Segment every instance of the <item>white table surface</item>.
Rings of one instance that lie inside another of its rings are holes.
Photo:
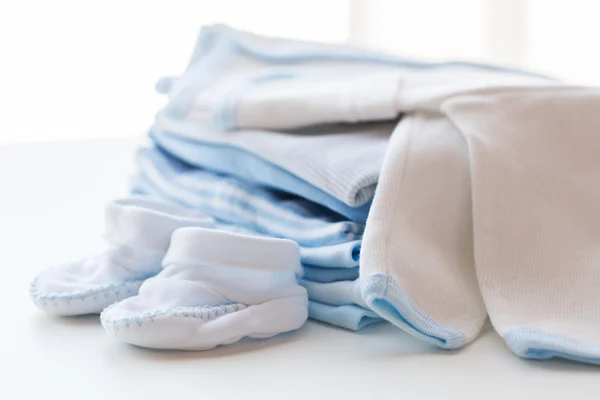
[[[0,147],[0,239],[1,261],[0,296],[2,311],[0,335],[0,399],[187,399],[449,399],[518,399],[525,398],[564,399],[597,398],[600,394],[600,369],[559,361],[540,362],[526,361],[513,356],[489,325],[476,342],[461,351],[448,352],[435,349],[412,338],[388,324],[373,325],[356,334],[311,321],[297,332],[262,341],[247,341],[205,352],[194,353],[153,351],[117,343],[106,336],[96,316],[73,318],[53,318],[38,311],[28,299],[28,286],[32,277],[43,267],[80,257],[101,249],[102,213],[104,203],[127,192],[127,175],[133,170],[132,156],[138,140],[103,141]]]

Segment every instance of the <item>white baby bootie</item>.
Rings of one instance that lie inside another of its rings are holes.
[[[265,338],[300,328],[306,322],[308,301],[306,290],[297,283],[296,274],[301,272],[299,245],[290,240],[258,237],[200,228],[182,228],[173,233],[171,244],[163,262],[164,270],[159,274],[143,283],[138,294],[113,305],[102,312],[101,322],[110,336],[121,341],[140,346],[159,349],[204,350],[220,345],[233,343],[244,337]]]
[[[161,262],[169,246],[171,235],[178,228],[190,226],[210,227],[215,225],[213,219],[195,211],[140,196],[134,196],[113,201],[107,205],[105,215],[106,226],[105,237],[109,245],[107,250],[99,256],[46,269],[39,274],[31,284],[30,293],[35,304],[41,309],[52,314],[66,316],[99,313],[110,304],[136,294],[144,280],[157,274],[161,269]]]

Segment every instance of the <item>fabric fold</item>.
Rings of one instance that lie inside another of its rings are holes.
[[[361,239],[364,225],[345,220],[337,214],[306,200],[280,192],[257,187],[245,182],[220,174],[193,168],[154,149],[147,148],[138,150],[137,159],[139,170],[158,193],[170,200],[201,211],[219,220],[239,225],[261,234],[290,239],[305,247],[327,246]]]
[[[227,174],[259,185],[291,193],[327,207],[353,220],[365,222],[379,175],[379,171],[389,136],[393,130],[394,124],[384,124],[359,128],[355,127],[331,127],[320,132],[314,130],[308,134],[257,131],[222,134],[210,134],[186,122],[167,122],[163,119],[155,125],[149,135],[156,144],[171,155],[193,166]]]
[[[158,91],[169,94],[170,101],[166,113],[177,118],[201,121],[212,120],[212,125],[221,130],[257,128],[275,130],[329,123],[371,121],[392,119],[397,112],[395,101],[399,79],[413,71],[431,71],[451,74],[458,71],[468,74],[493,74],[519,77],[524,76],[542,80],[533,74],[489,65],[461,62],[449,62],[431,63],[401,58],[347,46],[321,44],[263,37],[220,25],[202,28],[186,72],[181,77],[162,80],[157,86]],[[452,80],[444,80],[443,84],[452,87]]]
[[[458,130],[443,115],[427,114],[417,114],[404,118],[392,136],[381,173],[379,185],[367,223],[361,251],[360,279],[362,295],[369,308],[409,333],[443,348],[454,349],[461,347],[476,337],[486,318],[486,311],[479,292],[474,268],[469,161],[466,143]]]
[[[597,242],[600,237],[600,160],[597,153],[600,149],[600,90],[572,87],[529,90],[493,91],[454,99],[445,104],[443,109],[465,136],[469,144],[473,198],[474,254],[479,286],[493,326],[515,353],[521,357],[539,359],[556,357],[600,365],[600,249]]]

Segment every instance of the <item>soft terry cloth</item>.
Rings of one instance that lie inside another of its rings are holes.
[[[169,246],[171,235],[178,228],[191,226],[204,227],[214,227],[214,219],[196,211],[145,197],[132,196],[126,198],[115,200],[108,204],[105,211],[105,238],[108,244],[106,251],[100,255],[46,269],[39,274],[31,285],[30,295],[37,306],[48,313],[59,315],[76,315],[99,313],[110,304],[136,294],[140,286],[145,279],[157,274],[161,269],[161,262]]]
[[[163,269],[156,277],[149,279],[142,284],[138,295],[115,304],[102,312],[101,321],[108,334],[120,341],[145,347],[161,349],[204,350],[238,341],[241,337],[264,338],[300,328],[308,317],[308,301],[306,292],[296,281],[296,274],[301,271],[299,246],[290,240],[258,237],[200,228],[184,228],[174,231],[169,249],[163,261]]]

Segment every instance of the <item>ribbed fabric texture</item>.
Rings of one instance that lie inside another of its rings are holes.
[[[186,146],[194,146],[193,141],[198,141],[198,147],[208,144],[229,146],[249,152],[282,169],[324,191],[348,206],[359,207],[372,199],[389,137],[396,123],[390,122],[375,124],[347,125],[314,127],[309,130],[285,133],[259,130],[247,131],[219,132],[208,126],[199,122],[182,121],[168,118],[163,114],[159,114],[155,123],[153,136],[174,154],[200,167],[215,168],[210,158],[190,157],[189,149],[169,145],[180,136],[192,140]],[[300,188],[282,188],[294,193],[303,194]],[[240,174],[244,173],[235,169],[226,172]],[[235,167],[237,163],[231,162],[228,167]],[[163,131],[171,134],[171,137],[165,135]]]
[[[444,109],[469,140],[471,159],[476,268],[481,291],[493,325],[514,352],[523,357],[534,358],[562,357],[585,362],[600,363],[600,109],[600,90],[573,88],[490,93],[453,100]]]
[[[425,96],[439,99],[457,92],[488,86],[494,83],[532,82],[534,78],[526,74],[491,66],[456,62],[428,63],[400,58],[356,48],[263,37],[219,25],[202,28],[187,70],[180,77],[163,79],[157,87],[159,92],[168,94],[170,102],[155,123],[156,129],[202,141],[234,145],[258,155],[352,207],[360,206],[372,199],[388,135],[394,126],[380,127],[372,121],[393,121],[402,112],[407,101],[398,91],[408,93],[408,100],[421,96],[419,89],[426,87]],[[306,131],[282,132],[307,127]],[[352,124],[334,128],[335,123]],[[418,71],[427,71],[423,77]],[[368,125],[355,125],[367,121]]]
[[[303,281],[312,297],[311,313],[317,318],[328,318],[353,329],[370,320],[365,306],[415,336],[451,350],[468,344],[478,333],[489,311],[493,324],[515,354],[530,358],[562,357],[592,363],[600,362],[600,337],[598,253],[600,183],[598,93],[583,89],[560,87],[562,83],[513,71],[459,63],[429,64],[410,62],[350,48],[265,38],[218,26],[203,30],[188,69],[180,78],[163,80],[159,89],[170,96],[170,103],[159,117],[151,134],[160,147],[197,167],[211,168],[255,183],[256,187],[240,185],[222,175],[219,179],[228,190],[222,193],[205,172],[177,167],[168,174],[148,163],[138,178],[147,188],[260,234],[293,238],[305,248],[325,248],[360,239],[362,228],[314,207],[311,202],[291,201],[275,191],[260,199],[251,193],[260,185],[296,193],[359,222],[377,184],[363,239],[360,263],[360,296],[354,296],[354,281],[329,281],[332,272],[310,271],[317,279]],[[381,143],[370,145],[374,132],[362,137],[361,125],[334,132],[329,124],[392,120],[403,114],[382,160]],[[337,251],[353,269],[354,251]],[[207,146],[223,146],[222,157],[211,157]],[[341,267],[324,261],[320,251],[318,268]],[[251,129],[295,130],[287,133],[256,132]],[[182,141],[200,143],[195,154]]]
[[[363,298],[372,309],[393,323],[416,336],[445,348],[456,348],[475,338],[486,318],[486,312],[478,289],[473,262],[469,169],[466,142],[449,121],[441,116],[422,114],[408,117],[399,125],[392,137],[363,239],[360,273]]]

